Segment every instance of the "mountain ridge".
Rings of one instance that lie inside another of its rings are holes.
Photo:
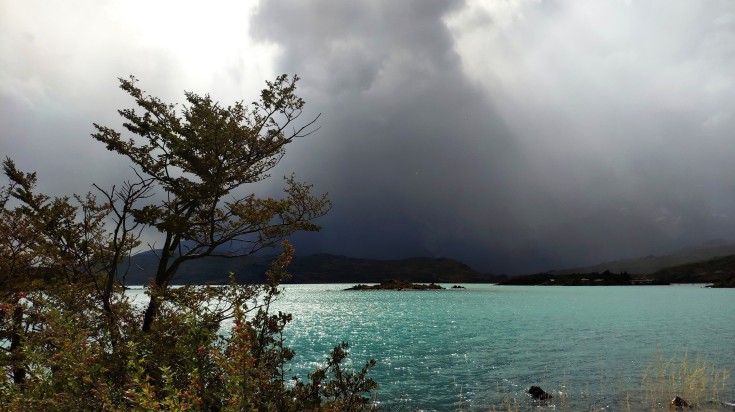
[[[285,283],[378,283],[394,279],[403,281],[432,283],[495,283],[539,274],[509,276],[482,273],[459,261],[447,258],[416,257],[400,259],[378,259],[358,258],[326,253],[296,256],[285,270],[292,276]],[[661,282],[682,283],[714,283],[721,279],[727,280],[731,261],[726,259],[721,262],[710,261],[735,255],[735,243],[723,240],[712,240],[677,250],[669,254],[617,260],[593,265],[541,273],[548,276],[596,274],[626,274],[646,276]],[[274,256],[257,255],[233,258],[211,257],[189,261],[181,267],[172,284],[221,284],[229,282],[229,274],[234,272],[236,281],[242,283],[264,282],[266,272]],[[155,251],[146,251],[131,257],[122,267],[128,269],[124,284],[131,285],[147,284],[149,278],[155,271],[158,261]],[[731,264],[735,274],[735,257]],[[581,280],[586,276],[578,276]]]
[[[735,243],[726,240],[718,239],[708,241],[682,248],[671,253],[658,256],[653,255],[610,261],[588,266],[582,266],[559,270],[554,270],[546,272],[553,274],[564,274],[604,272],[622,273],[623,272],[646,275],[671,267],[735,254]]]
[[[295,256],[286,271],[292,276],[284,283],[377,283],[393,279],[397,279],[415,282],[454,283],[493,283],[505,278],[501,275],[495,275],[478,272],[462,262],[447,258],[416,257],[403,259],[384,260],[346,257],[348,256],[321,253],[316,255]],[[210,257],[190,261],[181,266],[173,284],[220,284],[229,282],[229,273],[234,273],[236,282],[245,283],[261,282],[265,280],[265,273],[275,256],[247,256],[232,258]],[[157,258],[154,253],[146,252],[131,257],[122,267],[128,269],[125,279],[125,285],[134,285],[147,284],[157,266]]]

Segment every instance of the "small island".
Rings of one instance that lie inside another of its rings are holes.
[[[444,288],[434,283],[426,284],[417,284],[401,280],[388,280],[376,285],[372,285],[359,284],[353,287],[344,290],[420,290],[439,290]]]

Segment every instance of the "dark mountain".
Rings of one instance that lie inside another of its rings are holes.
[[[235,273],[236,281],[245,283],[252,282],[259,282],[265,279],[265,273],[274,256],[250,256],[234,258],[205,258],[188,261],[181,266],[172,284],[221,284],[229,282],[229,273]],[[147,284],[150,277],[154,276],[158,263],[158,258],[156,254],[151,252],[145,252],[133,256],[123,264],[122,268],[128,268],[125,284],[130,285],[140,285]]]
[[[671,283],[713,283],[715,287],[735,287],[735,255],[730,255],[697,262],[674,266],[660,270],[651,275],[653,278],[664,280]]]
[[[295,257],[287,269],[292,276],[288,283],[377,283],[393,279],[415,282],[456,283],[495,283],[504,277],[479,273],[463,263],[451,259],[435,258],[415,258],[396,260],[384,260],[362,259],[326,254],[318,254],[309,256]],[[250,256],[237,258],[219,258],[211,257],[190,261],[181,266],[174,284],[219,284],[229,282],[229,272],[234,273],[238,282],[259,282],[264,280],[264,275],[273,257],[269,256]],[[125,280],[128,285],[146,284],[150,276],[154,273],[158,260],[154,253],[148,252],[133,256],[125,265],[129,270]]]
[[[597,272],[579,273],[543,273],[513,276],[499,283],[502,285],[532,285],[555,286],[600,286],[623,285],[663,285],[675,283],[704,283],[713,284],[713,287],[735,287],[735,255],[729,255],[665,268],[649,274],[629,274],[625,272],[615,273],[607,271],[601,273]]]
[[[358,282],[377,283],[393,279],[414,282],[454,283],[473,282],[495,282],[501,277],[493,275],[479,273],[468,266],[455,260],[443,258],[424,258],[420,257],[396,260],[383,260],[361,259],[325,254],[318,254],[294,259],[288,270],[294,277],[292,281],[300,283]]]
[[[702,261],[717,257],[726,256],[735,254],[735,243],[722,240],[713,240],[679,250],[670,254],[658,256],[651,255],[644,257],[618,260],[585,267],[579,267],[555,271],[549,273],[563,274],[603,272],[607,271],[615,273],[620,273],[625,272],[635,274],[652,274],[663,269],[689,263]]]

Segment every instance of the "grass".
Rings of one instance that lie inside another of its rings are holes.
[[[621,381],[619,385],[611,385],[602,370],[600,374],[600,392],[591,391],[587,388],[578,391],[568,388],[566,375],[558,388],[542,386],[555,397],[546,401],[533,401],[524,393],[504,394],[500,403],[489,406],[486,410],[498,412],[545,411],[656,411],[678,410],[671,405],[672,400],[677,396],[685,400],[689,407],[682,410],[704,411],[709,412],[735,411],[735,405],[730,406],[724,402],[733,402],[733,388],[727,386],[729,381],[730,372],[701,357],[691,358],[687,352],[670,359],[665,358],[658,349],[653,358],[645,368],[639,381],[633,383],[634,388]],[[605,393],[616,387],[616,393]]]
[[[649,406],[651,410],[658,410],[664,407],[669,407],[672,399],[678,396],[685,400],[692,409],[707,409],[722,405],[721,391],[726,391],[729,374],[727,370],[716,368],[714,364],[700,357],[691,360],[686,352],[678,359],[665,359],[658,350],[655,357],[645,370],[642,380],[642,388]]]

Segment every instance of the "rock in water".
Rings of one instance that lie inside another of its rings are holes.
[[[546,392],[541,388],[537,386],[531,386],[528,391],[528,392],[534,399],[541,400],[545,400],[553,398],[554,397],[550,394]]]
[[[679,409],[688,407],[689,406],[687,402],[685,400],[678,396],[676,396],[671,402],[671,406]]]

